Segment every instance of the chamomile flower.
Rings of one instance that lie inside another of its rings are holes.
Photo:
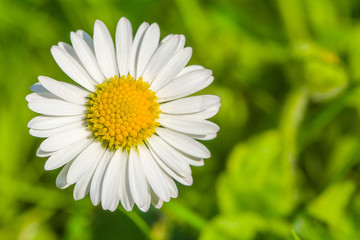
[[[72,84],[41,76],[31,88],[33,92],[26,97],[30,110],[40,114],[28,123],[31,135],[45,139],[38,148],[37,155],[41,157],[49,157],[45,164],[46,171],[63,167],[56,180],[56,186],[62,189],[74,184],[74,196],[76,200],[84,198],[89,192],[92,204],[97,205],[101,202],[103,209],[114,211],[120,202],[127,211],[131,210],[135,204],[143,211],[147,211],[152,203],[158,209],[165,202],[177,197],[178,191],[174,180],[185,185],[192,185],[191,166],[202,166],[205,159],[210,157],[210,153],[206,147],[196,140],[207,140],[215,138],[220,127],[206,119],[213,117],[219,111],[220,99],[212,95],[188,96],[208,86],[213,80],[212,71],[198,65],[186,66],[192,55],[192,49],[185,46],[185,36],[169,34],[159,44],[160,32],[157,24],[142,23],[133,38],[132,25],[126,18],[120,18],[116,29],[115,46],[106,26],[100,20],[95,21],[93,38],[81,30],[71,33],[71,45],[61,42],[50,50],[57,64],[76,84]]]

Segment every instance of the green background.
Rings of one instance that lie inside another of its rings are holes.
[[[360,240],[360,127],[360,0],[197,0],[159,1],[155,0],[121,1],[26,0],[22,1],[0,0],[0,239],[147,239],[197,239],[206,240],[231,239]],[[113,213],[92,205],[88,197],[79,201],[73,201],[72,187],[62,191],[56,188],[55,179],[59,170],[45,172],[43,166],[46,159],[36,157],[35,152],[41,140],[28,135],[27,122],[36,115],[27,108],[25,96],[30,93],[29,87],[37,81],[37,75],[44,75],[65,81],[69,81],[50,55],[50,47],[60,41],[69,42],[70,31],[82,29],[92,34],[94,21],[100,18],[114,35],[117,22],[123,15],[132,22],[134,32],[143,21],[159,23],[162,38],[171,33],[180,33],[186,36],[186,45],[195,49],[190,64],[199,64],[213,70],[215,82],[203,92],[220,96],[222,104],[220,111],[213,119],[221,128],[217,138],[204,143],[213,154],[201,168],[192,167],[194,186],[186,187],[179,185],[179,197],[168,202],[159,210],[152,208],[145,214],[136,208],[130,213],[124,212],[121,207]]]

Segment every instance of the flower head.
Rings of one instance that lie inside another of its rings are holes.
[[[90,193],[91,202],[95,205],[102,203],[102,208],[114,211],[120,202],[127,211],[131,210],[135,204],[143,211],[148,211],[150,204],[160,209],[163,202],[177,197],[178,192],[174,179],[185,185],[191,185],[192,181],[190,165],[199,166],[204,164],[203,159],[211,157],[208,149],[196,140],[208,140],[216,137],[219,126],[207,120],[218,112],[220,105],[220,98],[212,95],[188,96],[208,86],[213,80],[212,72],[199,65],[186,66],[192,55],[192,49],[184,46],[186,41],[183,35],[168,35],[159,44],[160,32],[157,24],[142,23],[133,38],[131,23],[125,18],[120,18],[116,29],[115,46],[107,27],[99,19],[95,22],[93,38],[81,30],[71,33],[72,46],[62,42],[51,48],[51,53],[59,66],[76,84],[72,84],[41,76],[31,88],[33,92],[26,97],[30,109],[42,115],[33,118],[28,124],[31,134],[37,137],[46,138],[41,144],[37,152],[39,157],[49,157],[45,164],[45,170],[51,170],[63,167],[56,180],[57,186],[62,189],[75,184],[74,197],[77,201]]]

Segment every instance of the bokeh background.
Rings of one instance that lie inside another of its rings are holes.
[[[360,239],[360,15],[360,0],[189,0],[164,1],[154,0],[129,1],[111,0],[97,1],[49,0],[0,0],[0,239],[45,239],[177,239],[226,240],[235,239],[352,240]],[[56,188],[55,179],[59,170],[45,172],[43,168],[45,159],[36,157],[35,152],[41,140],[28,135],[27,122],[36,115],[27,108],[25,96],[30,93],[29,87],[36,82],[38,75],[46,75],[59,80],[70,81],[51,58],[50,47],[60,41],[69,42],[70,31],[82,29],[92,34],[94,21],[101,18],[114,36],[117,22],[123,15],[133,23],[134,32],[143,21],[157,22],[161,29],[161,38],[173,32],[186,35],[186,45],[193,47],[194,51],[190,64],[200,64],[214,71],[215,82],[203,92],[220,96],[222,104],[220,111],[213,119],[221,128],[217,138],[204,144],[211,150],[212,156],[202,168],[193,168],[194,185],[190,187],[179,186],[179,197],[168,202],[159,210],[152,208],[146,214],[136,209],[128,214],[120,208],[114,213],[92,206],[88,197],[79,201],[73,201],[72,187],[62,191]]]

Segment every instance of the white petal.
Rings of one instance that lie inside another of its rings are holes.
[[[186,134],[187,135],[190,137],[191,137],[198,140],[209,140],[214,139],[217,135],[217,133],[212,133],[214,134],[202,135]]]
[[[190,72],[197,70],[201,70],[206,69],[203,66],[199,65],[189,65],[182,69],[176,77],[177,78]]]
[[[143,37],[146,30],[148,29],[149,25],[148,23],[144,22],[139,27],[135,35],[134,40],[132,46],[131,55],[129,65],[129,70],[131,75],[134,76],[136,75],[136,65],[138,60],[138,56],[140,45],[140,43]]]
[[[131,211],[134,205],[134,201],[131,195],[130,185],[129,180],[129,157],[127,154],[127,157],[121,161],[120,183],[119,188],[119,198],[123,206],[126,211]]]
[[[192,179],[191,175],[183,176],[182,176],[178,173],[172,169],[161,160],[154,151],[150,148],[150,151],[153,157],[162,169],[165,172],[170,176],[176,180],[180,183],[184,185],[188,186],[192,185]],[[177,192],[177,189],[176,190]]]
[[[107,79],[111,78],[118,74],[118,69],[115,54],[115,50],[112,38],[107,28],[104,23],[99,20],[96,20],[94,28],[94,48],[96,57],[101,70]]]
[[[176,35],[172,34],[168,34],[168,35],[164,37],[161,41],[159,45],[160,46],[163,44],[172,37]]]
[[[219,102],[218,104],[206,110],[200,112],[189,114],[183,114],[179,116],[183,116],[189,118],[206,119],[208,119],[216,115],[218,112],[221,105]]]
[[[108,209],[109,210],[113,212],[116,210],[119,204],[119,200],[117,196],[117,200],[116,198]]]
[[[179,41],[176,51],[175,51],[176,53],[184,48],[185,44],[185,36],[183,35],[179,35]]]
[[[38,79],[41,84],[49,91],[58,97],[66,101],[78,104],[86,104],[87,100],[86,98],[90,95],[90,93],[84,89],[78,86],[68,83],[54,80],[54,79],[47,77],[43,76],[39,76]]]
[[[166,128],[162,128],[160,127],[156,129],[156,133],[164,140],[172,146],[177,149],[181,151],[197,158],[208,158],[211,156],[209,151],[204,145],[193,139],[185,135],[171,130]]]
[[[80,179],[75,185],[73,193],[73,196],[75,200],[78,200],[83,198],[89,193],[90,189],[90,184],[95,171],[97,167],[98,163],[94,164],[90,167],[90,168]]]
[[[184,97],[188,96],[201,90],[207,87],[214,81],[214,77],[212,76],[205,81],[205,82],[197,84],[192,88],[183,89],[176,95],[158,100],[158,102],[165,102]],[[173,86],[176,87],[178,86]]]
[[[200,158],[196,158],[191,156],[185,156],[185,161],[186,159],[187,163],[193,166],[197,166],[197,167],[205,165],[204,164],[204,160]]]
[[[151,203],[155,208],[160,209],[162,207],[163,203],[163,202],[156,194],[152,189],[151,192]]]
[[[170,197],[175,198],[179,197],[178,196],[178,191],[175,181],[168,175],[166,171],[165,171],[161,168],[162,172],[163,170],[165,175],[166,174],[169,178],[169,181],[166,182],[168,186],[169,194],[170,192]]]
[[[211,122],[207,120],[199,119],[195,119],[177,116],[171,115],[160,114],[159,118],[158,122],[159,121],[161,125],[179,132],[197,135],[205,135],[212,134],[218,132],[219,128],[216,124]]]
[[[121,162],[127,157],[125,153],[123,153],[121,149],[120,149],[115,152],[106,170],[103,182],[101,198],[102,200],[102,206],[104,210],[109,209],[110,209],[112,204],[116,199],[118,195],[119,188],[120,182]]]
[[[73,32],[71,32],[71,41],[73,45],[75,51],[84,67],[94,80],[98,83],[102,83],[105,79],[105,77],[102,72],[99,66],[95,57],[94,53],[84,39],[79,35]]]
[[[193,184],[193,180],[191,175],[185,178],[179,179],[173,178],[176,180],[180,183],[186,186],[191,186]]]
[[[101,144],[100,142],[94,141],[77,156],[69,170],[69,172],[67,178],[67,182],[71,184],[72,184],[76,182],[95,164],[97,164],[100,160],[105,151],[105,149]]]
[[[69,54],[80,64],[81,64],[80,60],[76,53],[74,49],[71,45],[68,44],[63,42],[59,42],[58,45],[58,46],[64,50]]]
[[[180,175],[185,177],[191,175],[191,170],[189,166],[184,159],[180,153],[170,146],[162,139],[159,137],[155,135],[152,136],[152,137],[147,140],[149,144],[150,147],[164,163]]]
[[[147,180],[152,189],[156,194],[161,199],[166,202],[170,200],[170,194],[167,188],[167,183],[165,182],[169,181],[169,177],[167,177],[159,167],[153,158],[151,154],[147,148],[144,144],[138,146],[139,156],[140,154],[140,160],[142,164]]]
[[[45,99],[61,99],[52,93],[47,90],[40,82],[37,82],[31,86],[30,89],[30,90],[34,92],[27,95],[25,98],[28,102],[33,101]]]
[[[107,167],[113,155],[113,151],[105,151],[97,167],[93,177],[92,180],[90,188],[90,197],[92,202],[95,206],[98,205],[101,200],[101,195],[102,191],[103,181]]]
[[[179,72],[183,69],[190,59],[192,54],[192,49],[189,47],[186,48],[181,50],[173,56],[156,77],[151,84],[151,90],[155,91],[156,92],[168,83],[174,79]]]
[[[52,99],[48,99],[46,100],[42,100],[32,101],[28,103],[28,106],[31,110],[40,114],[56,116],[69,116],[85,114],[86,112],[86,107],[82,105],[75,104],[63,101],[63,100]]]
[[[31,86],[30,89],[32,91],[36,93],[50,93],[47,89],[42,86],[40,82],[37,82]]]
[[[172,178],[170,174],[168,174],[166,170],[165,171],[159,163],[159,160],[161,163],[161,160],[155,158],[158,156],[154,157],[154,153],[149,149],[148,148],[149,153],[153,159],[154,163],[156,166],[160,171],[162,176],[165,178],[164,183],[168,193],[171,198],[176,198],[178,195],[178,190],[176,184]],[[156,199],[158,198],[159,198],[154,192],[152,188],[151,191],[151,192],[152,203],[155,207],[153,199],[156,195]],[[160,198],[161,201],[162,203],[163,201],[161,200]],[[156,202],[158,200],[154,201]]]
[[[147,203],[143,206],[139,207],[140,210],[144,212],[147,212],[149,210],[151,203],[151,196],[148,197],[148,202],[145,202]],[[150,196],[150,193],[149,194]]]
[[[68,171],[72,163],[73,162],[68,162],[62,169],[58,175],[56,179],[56,186],[61,189],[64,189],[66,188],[71,185],[67,183],[67,177]]]
[[[37,116],[30,120],[27,126],[29,128],[43,130],[47,129],[51,129],[60,127],[76,122],[82,121],[84,120],[84,116],[78,116],[58,117],[49,116],[39,115],[41,116]]]
[[[138,152],[133,148],[130,149],[129,160],[129,180],[131,193],[134,201],[141,210],[145,211],[149,208],[150,204],[150,190],[142,167],[141,164]]]
[[[52,154],[54,153],[52,152],[43,151],[39,148],[41,147],[39,147],[36,152],[36,156],[41,157],[47,157],[51,155]]]
[[[153,23],[146,31],[144,34],[142,41],[140,42],[139,49],[137,64],[136,69],[136,79],[142,76],[143,72],[149,61],[151,57],[157,48],[159,43],[160,35],[160,31],[159,26],[155,23]]]
[[[209,78],[211,76],[212,72],[213,71],[205,69],[203,70],[196,70],[183,75],[175,79],[167,85],[158,91],[157,91],[156,95],[161,99],[170,97],[178,95],[182,93],[193,89],[204,84]]]
[[[80,122],[76,122],[66,125],[56,128],[43,130],[31,129],[30,128],[29,133],[33,136],[41,138],[45,138],[53,136],[63,132],[79,128],[83,127],[84,128],[86,127],[86,123],[82,122],[84,121],[78,121]]]
[[[91,171],[95,169],[92,169],[87,172],[87,173],[83,175],[80,179],[75,185],[73,193],[74,200],[76,200],[76,201],[84,198],[89,192],[90,184],[89,184],[92,177],[93,171]]]
[[[43,100],[46,101],[49,99],[54,99],[61,100],[60,98],[49,92],[40,92],[38,93],[34,93],[28,94],[25,98],[28,102],[41,101]]]
[[[92,51],[94,54],[94,49],[93,40],[91,36],[86,32],[82,30],[78,30],[76,33],[84,40]]]
[[[144,81],[151,83],[153,79],[157,76],[159,72],[168,62],[174,54],[179,41],[179,37],[177,36],[171,36],[168,40],[159,47],[153,55],[147,65],[143,75],[142,76]]]
[[[88,74],[85,69],[81,66],[79,62],[72,57],[71,55],[61,48],[57,46],[53,46],[51,49],[51,52],[55,60],[61,69],[72,79],[80,85],[90,91],[93,92],[95,91],[95,83]]]
[[[170,197],[175,198],[177,198],[178,194],[178,190],[176,184],[172,178],[162,169],[167,176],[169,176],[169,181],[166,182],[168,186],[168,189],[170,193]]]
[[[62,149],[54,153],[49,157],[44,166],[45,170],[53,170],[58,168],[71,161],[81,152],[93,141],[89,139],[81,139],[81,140]]]
[[[210,108],[217,105],[220,101],[220,98],[216,96],[212,95],[203,95],[199,96],[195,96],[181,99],[162,104],[160,106],[160,110],[165,113],[174,114],[184,114],[200,112]]]
[[[117,25],[116,32],[115,40],[116,42],[116,53],[118,65],[120,76],[124,75],[127,76],[129,72],[129,66],[131,54],[132,47],[133,37],[132,27],[130,21],[124,17],[122,17],[119,21]]]
[[[86,128],[77,128],[79,129],[72,130],[55,135],[44,140],[40,145],[40,149],[47,152],[56,151],[61,149],[82,139],[84,139],[90,136],[90,134],[87,130]]]

